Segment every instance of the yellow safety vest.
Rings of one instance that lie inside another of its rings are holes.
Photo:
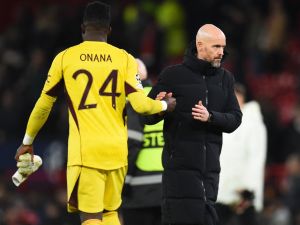
[[[162,167],[161,157],[164,144],[163,131],[163,121],[162,119],[159,123],[152,125],[145,125],[144,127],[143,140],[143,146],[139,153],[136,161],[136,165],[140,170],[145,171],[163,171],[163,165]],[[150,93],[151,87],[145,87],[144,90],[146,93]]]

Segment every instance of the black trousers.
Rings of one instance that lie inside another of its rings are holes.
[[[219,217],[219,223],[218,221],[217,225],[258,225],[258,216],[253,206],[250,207],[245,210],[243,214],[238,215],[227,205],[217,203],[216,205],[216,209]]]
[[[216,225],[215,220],[210,214],[206,214],[205,219],[205,223],[203,224],[163,224],[166,225]]]
[[[124,225],[161,225],[161,207],[159,206],[157,207],[140,208],[132,209],[122,209],[122,215],[124,223]]]

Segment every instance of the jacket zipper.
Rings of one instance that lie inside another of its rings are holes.
[[[204,155],[204,170],[206,170],[206,147],[205,143],[203,147]],[[201,180],[202,187],[203,187],[204,197],[205,203],[207,201],[206,196],[206,191],[203,180]]]
[[[208,107],[208,91],[207,86],[206,77],[207,76],[203,75],[203,79],[205,82],[206,87],[205,94],[205,106]]]
[[[208,105],[208,93],[207,84],[206,77],[207,76],[203,75],[203,79],[205,83],[206,88],[205,93],[205,106],[207,109]],[[204,155],[204,171],[206,168],[206,147],[205,143],[203,147]],[[201,182],[203,188],[204,198],[205,203],[207,200],[206,195],[206,191],[203,180]]]
[[[203,188],[204,198],[205,203],[207,201],[206,194],[206,190],[204,184],[203,180],[202,182],[201,180],[201,184]]]

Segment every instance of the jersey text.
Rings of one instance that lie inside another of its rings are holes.
[[[108,55],[105,54],[94,54],[90,53],[92,54],[86,53],[88,54],[81,54],[80,56],[80,60],[83,61],[88,61],[95,62],[93,61],[100,62],[108,62],[108,61],[112,63],[112,59],[109,53]]]

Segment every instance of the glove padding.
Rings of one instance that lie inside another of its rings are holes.
[[[42,164],[42,159],[37,155],[33,155],[33,162],[31,161],[32,155],[29,153],[25,153],[27,154],[20,155],[17,164],[18,169],[14,175],[13,174],[12,180],[15,185],[18,186],[25,181],[28,177],[30,175],[34,172],[38,170],[38,169]]]

